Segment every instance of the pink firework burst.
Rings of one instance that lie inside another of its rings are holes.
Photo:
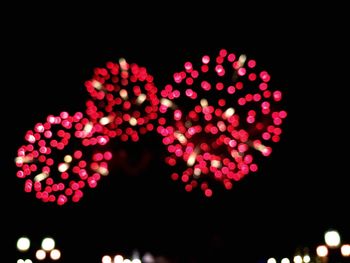
[[[121,141],[126,141],[130,140],[135,142],[139,140],[140,135],[144,134],[154,129],[154,125],[152,122],[156,120],[158,116],[158,110],[159,100],[157,96],[157,89],[153,82],[153,77],[147,71],[145,67],[141,67],[134,63],[129,64],[125,59],[121,58],[118,62],[107,62],[105,67],[99,68],[95,68],[93,77],[84,84],[91,97],[86,103],[87,107],[86,111],[91,120],[97,125],[102,126],[103,133],[107,135],[111,138],[120,137]]]
[[[109,140],[108,136],[104,135],[96,135],[96,128],[80,111],[71,116],[66,112],[61,112],[59,116],[49,115],[45,122],[36,124],[33,130],[27,131],[24,138],[26,143],[18,149],[15,163],[18,168],[17,177],[25,180],[24,187],[24,192],[35,192],[36,197],[44,202],[57,202],[58,205],[64,205],[67,201],[78,202],[83,196],[83,188],[95,188],[102,176],[108,175],[108,162],[112,157],[111,151],[99,151],[97,146],[105,146]]]
[[[239,56],[222,48],[216,56],[203,55],[201,60],[194,63],[187,61],[181,71],[173,74],[173,82],[166,85],[160,92],[161,97],[159,111],[163,115],[159,118],[157,132],[163,136],[163,142],[167,147],[166,163],[181,170],[172,174],[172,180],[181,180],[185,185],[186,191],[191,191],[196,188],[201,188],[208,198],[214,193],[210,182],[219,182],[227,189],[231,189],[235,181],[239,181],[247,174],[258,171],[258,164],[254,162],[255,152],[268,157],[272,151],[272,144],[279,142],[282,131],[281,126],[288,113],[281,109],[282,92],[272,86],[270,74],[258,66],[255,60],[249,58],[243,54]]]

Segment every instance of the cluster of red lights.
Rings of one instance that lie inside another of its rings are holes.
[[[154,129],[152,121],[157,119],[159,100],[157,94],[157,89],[153,82],[153,77],[147,71],[145,67],[141,67],[134,63],[130,64],[124,59],[120,59],[118,63],[108,62],[104,68],[95,68],[93,77],[84,84],[92,99],[87,101],[87,108],[86,112],[92,122],[96,125],[102,126],[103,133],[112,138],[118,137],[123,141],[131,140],[135,142],[138,141],[140,136]]]
[[[94,138],[95,129],[88,119],[83,117],[83,114],[79,112],[71,116],[67,112],[63,112],[58,116],[49,115],[44,123],[37,123],[32,130],[27,131],[25,138],[27,144],[20,147],[17,152],[17,156],[15,162],[18,168],[17,177],[25,179],[24,192],[35,192],[37,198],[45,202],[56,202],[60,205],[65,204],[70,198],[73,202],[77,202],[83,197],[83,189],[87,187],[92,188],[96,187],[101,177],[108,174],[108,166],[107,162],[113,157],[110,151],[98,151],[96,146],[105,146],[109,141],[109,137],[104,135],[99,135]]]
[[[210,186],[211,181],[221,182],[226,189],[231,189],[234,182],[239,180],[249,173],[258,171],[258,166],[254,161],[254,150],[265,156],[271,155],[271,144],[279,141],[282,132],[281,125],[287,115],[286,111],[280,109],[279,104],[282,98],[282,92],[278,90],[272,90],[269,73],[259,68],[255,60],[249,59],[244,55],[238,56],[223,49],[214,57],[205,55],[197,63],[185,62],[183,70],[174,74],[172,82],[166,85],[160,92],[161,97],[160,112],[163,116],[158,121],[159,125],[157,130],[163,137],[163,142],[167,147],[168,155],[165,160],[167,164],[177,167],[177,171],[172,174],[172,180],[181,180],[185,185],[186,192],[196,188],[202,189],[205,195],[210,197],[213,192]]]
[[[272,89],[270,74],[259,68],[255,60],[249,59],[244,55],[238,56],[223,49],[214,57],[204,55],[198,63],[185,62],[183,70],[173,75],[173,80],[158,91],[153,78],[144,67],[127,63],[125,59],[121,59],[117,62],[108,62],[105,67],[95,68],[92,78],[84,83],[90,97],[86,104],[86,118],[80,111],[71,116],[65,111],[56,116],[50,115],[44,123],[39,123],[26,133],[25,138],[26,144],[19,148],[15,162],[18,168],[17,177],[25,179],[24,192],[35,192],[37,198],[45,202],[57,202],[60,206],[71,200],[76,203],[83,197],[83,188],[94,188],[102,176],[109,174],[108,161],[112,159],[111,152],[102,148],[116,137],[123,141],[137,142],[143,134],[155,130],[159,133],[167,150],[166,163],[176,169],[171,178],[184,182],[186,191],[191,191],[196,188],[202,189],[206,197],[210,197],[213,192],[211,182],[221,182],[226,189],[231,189],[234,182],[239,180],[249,173],[258,171],[258,166],[254,160],[254,152],[259,152],[264,156],[271,155],[272,144],[279,141],[282,131],[281,126],[287,115],[286,111],[280,109],[281,91]]]

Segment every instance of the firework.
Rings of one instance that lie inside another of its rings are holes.
[[[17,150],[17,156],[15,159],[15,163],[18,168],[17,177],[24,180],[24,192],[34,192],[37,198],[45,202],[57,202],[58,205],[62,205],[69,201],[78,202],[83,196],[83,188],[95,188],[102,176],[108,175],[108,161],[113,157],[110,151],[98,149],[105,146],[109,140],[108,136],[99,134],[93,124],[79,112],[71,116],[66,112],[61,112],[59,116],[49,115],[45,122],[36,124],[33,130],[27,131],[24,138],[26,143]]]
[[[187,60],[182,71],[174,73],[172,82],[167,84],[160,92],[161,99],[159,108],[160,116],[157,129],[158,133],[162,135],[163,144],[167,147],[166,163],[178,170],[171,175],[172,179],[183,181],[186,191],[191,191],[196,188],[202,189],[205,195],[209,197],[213,194],[211,183],[216,182],[223,184],[226,189],[231,189],[235,181],[239,181],[248,174],[258,170],[258,164],[254,161],[257,153],[263,156],[269,156],[272,151],[272,145],[280,140],[282,131],[281,126],[287,115],[286,111],[281,109],[282,92],[274,87],[269,73],[265,70],[260,68],[254,59],[249,59],[245,54],[237,55],[222,48],[215,56],[203,55],[201,60],[194,63]]]
[[[99,68],[95,68],[93,76],[91,79],[85,82],[85,86],[91,97],[86,103],[87,109],[86,111],[92,122],[96,125],[102,126],[103,133],[107,135],[111,138],[119,137],[122,142],[130,140],[135,142],[139,140],[140,136],[154,129],[154,122],[158,116],[158,110],[159,100],[157,96],[157,89],[153,82],[153,77],[147,72],[146,68],[133,63],[129,64],[125,59],[121,58],[118,62],[107,62],[105,67]]]

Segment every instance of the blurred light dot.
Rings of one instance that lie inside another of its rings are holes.
[[[61,252],[57,249],[53,249],[52,251],[51,249],[50,256],[52,260],[56,260],[60,259],[61,255]]]
[[[27,251],[30,247],[30,239],[26,237],[22,237],[18,239],[17,244],[17,249],[20,251]]]
[[[321,245],[316,248],[316,252],[319,257],[326,257],[328,254],[328,249],[325,245]]]
[[[333,230],[331,231],[327,231],[324,236],[325,243],[330,247],[338,247],[340,244],[340,236],[338,232],[339,231]]]
[[[44,260],[46,256],[46,252],[44,250],[40,249],[36,251],[36,258],[39,260]]]
[[[113,263],[123,263],[124,260],[123,256],[119,255],[116,255],[114,258],[114,259]]]
[[[345,244],[341,246],[341,252],[342,256],[347,257],[349,257],[350,255],[350,244]]]
[[[303,260],[305,263],[309,263],[311,260],[310,256],[309,255],[305,255],[303,258]]]
[[[302,257],[300,255],[296,255],[298,256],[295,256],[293,260],[294,262],[295,263],[302,263],[303,261]]]
[[[269,258],[267,261],[267,263],[277,263],[276,259],[274,258]]]
[[[55,245],[55,242],[53,238],[47,237],[43,239],[41,245],[42,249],[46,250],[44,251],[49,251],[53,249],[54,249]]]
[[[112,258],[110,256],[106,255],[102,257],[102,263],[112,263]]]
[[[283,258],[281,261],[281,263],[290,263],[290,260],[287,258]]]

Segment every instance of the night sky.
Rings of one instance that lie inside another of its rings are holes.
[[[62,252],[62,262],[101,262],[102,255],[120,253],[129,257],[135,248],[141,253],[149,252],[156,256],[162,255],[176,262],[244,262],[254,262],[271,257],[292,256],[297,248],[308,246],[312,249],[323,242],[323,232],[330,228],[336,228],[342,235],[344,240],[350,241],[348,149],[348,104],[349,68],[346,58],[348,51],[337,41],[323,42],[321,36],[309,37],[311,41],[298,41],[295,35],[279,38],[251,41],[226,41],[218,44],[216,48],[190,47],[171,47],[160,44],[151,47],[122,45],[116,38],[111,41],[61,41],[66,36],[62,33],[48,38],[32,38],[7,49],[12,56],[6,63],[6,74],[3,78],[1,111],[2,115],[1,136],[3,143],[1,153],[1,177],[4,196],[2,200],[2,224],[7,237],[6,246],[12,258],[18,258],[20,253],[16,251],[15,244],[18,237],[27,235],[38,242],[45,235],[53,236]],[[115,61],[121,57],[146,67],[149,73],[155,77],[155,85],[163,86],[186,60],[195,60],[206,53],[225,48],[230,51],[253,58],[268,71],[283,93],[284,108],[288,112],[280,142],[276,144],[270,157],[259,159],[259,171],[236,183],[230,192],[223,189],[214,192],[212,199],[205,198],[200,192],[186,193],[182,185],[170,180],[171,169],[162,162],[164,149],[156,132],[149,134],[139,143],[115,143],[111,147],[115,155],[124,151],[130,158],[122,165],[115,158],[112,172],[101,181],[97,188],[88,190],[80,203],[59,207],[55,204],[42,203],[32,195],[23,192],[23,181],[17,178],[14,160],[18,148],[23,143],[24,133],[49,115],[65,111],[72,113],[85,110],[85,102],[88,97],[83,82],[90,78],[95,67],[104,66],[106,61]]]

